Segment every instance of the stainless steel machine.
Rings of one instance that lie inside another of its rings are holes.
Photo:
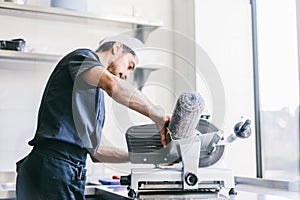
[[[195,91],[181,94],[178,99],[171,119],[167,128],[167,137],[169,142],[166,148],[163,148],[160,139],[160,135],[155,124],[135,126],[128,129],[126,133],[126,137],[130,161],[133,163],[144,164],[154,164],[155,168],[140,168],[132,169],[130,175],[121,177],[121,184],[129,186],[129,195],[133,198],[146,194],[157,193],[173,194],[177,197],[183,194],[189,195],[194,194],[205,194],[205,196],[213,194],[217,199],[222,189],[228,189],[227,195],[235,194],[234,187],[234,177],[231,169],[226,169],[214,168],[210,167],[220,160],[224,152],[225,145],[229,144],[238,138],[247,138],[251,135],[250,120],[237,123],[234,128],[234,132],[225,139],[223,131],[219,131],[215,126],[208,121],[201,118],[201,114],[204,107],[204,101],[199,93]]]
[[[248,138],[251,133],[250,125],[251,121],[247,120],[237,123],[234,127],[233,133],[224,139],[224,133],[208,121],[204,119],[200,118],[196,128],[191,136],[178,139],[174,139],[169,132],[170,141],[167,147],[163,148],[160,141],[160,136],[155,124],[141,125],[132,127],[127,130],[126,135],[127,144],[131,163],[140,164],[145,164],[140,168],[133,168],[130,175],[121,177],[121,185],[128,185],[129,196],[133,198],[139,198],[144,195],[156,195],[160,193],[177,196],[180,195],[203,195],[203,198],[208,195],[212,195],[216,198],[220,198],[220,193],[229,195],[236,194],[235,189],[234,176],[231,169],[215,168],[212,166],[220,160],[224,153],[224,147],[239,138]],[[149,168],[146,164],[154,164],[155,168]]]

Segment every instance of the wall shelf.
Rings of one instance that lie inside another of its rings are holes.
[[[129,24],[139,25],[156,28],[162,26],[162,22],[158,21],[150,21],[139,17],[129,16],[117,16],[113,15],[113,16],[102,15],[94,13],[76,11],[58,8],[50,7],[43,7],[28,5],[23,5],[12,3],[4,2],[0,2],[0,14],[13,15],[31,17],[41,16],[46,18],[51,17],[48,19],[62,20],[62,21],[71,19],[75,20],[82,20],[86,22],[87,20],[104,21]]]
[[[28,61],[32,61],[51,62],[57,62],[63,56],[59,55],[44,54],[36,53],[31,53],[16,51],[4,50],[0,50],[0,60],[13,60]]]
[[[0,60],[10,60],[29,61],[37,61],[53,63],[53,62],[57,62],[64,56],[62,55],[49,54],[35,53],[26,52],[7,50],[0,50]],[[141,66],[137,66],[137,68],[136,69],[140,71],[141,70],[153,71],[159,69],[158,67]]]
[[[37,53],[33,53],[17,51],[4,50],[0,50],[0,61],[7,60],[19,61],[36,62],[44,62],[51,63],[55,64],[56,63],[64,56],[62,55],[45,54]],[[146,66],[147,67],[141,66],[137,66],[137,67],[134,72],[133,80],[130,81],[137,87],[137,88],[141,90],[147,79],[151,73],[152,72],[160,68],[156,67],[152,67]]]

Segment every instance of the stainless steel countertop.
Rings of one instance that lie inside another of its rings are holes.
[[[229,198],[225,198],[222,195],[221,198],[217,198],[207,193],[198,194],[192,193],[180,194],[169,194],[171,193],[160,194],[156,193],[151,195],[142,195],[140,199],[150,200],[151,198],[156,200],[161,199],[167,200],[168,199],[179,199],[183,200],[188,199],[204,199],[208,200],[216,199],[221,200],[225,199],[232,200],[259,200],[263,199],[278,200],[300,200],[300,192],[291,192],[286,190],[282,190],[257,186],[241,184],[237,184],[235,188],[238,194]],[[128,197],[127,186],[110,185],[87,185],[85,191],[85,195],[87,196],[87,200],[92,199],[109,199],[107,200],[116,199],[125,200],[132,199]],[[0,189],[0,199],[15,199],[15,191],[14,184],[7,184],[6,189],[2,187]]]
[[[154,199],[152,200],[165,199],[163,200],[179,199],[183,200],[187,199],[191,200],[192,199],[200,199],[211,200],[216,199],[221,200],[225,199],[232,200],[263,200],[261,199],[268,200],[266,199],[275,200],[300,200],[300,193],[296,192],[291,192],[286,190],[282,190],[270,188],[266,188],[258,186],[246,185],[242,184],[238,184],[236,187],[237,195],[226,198],[223,196],[219,198],[214,197],[210,197],[205,194],[204,195],[196,194],[190,195],[192,194],[176,195],[176,196],[169,194],[163,194],[165,195],[159,194],[154,196],[148,195],[144,195],[143,199],[147,200]],[[97,186],[95,192],[103,199],[130,199],[127,194],[128,192],[126,187],[122,186]]]

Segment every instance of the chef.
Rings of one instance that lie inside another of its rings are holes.
[[[40,105],[36,132],[34,137],[29,143],[33,148],[29,155],[17,163],[17,177],[16,194],[18,200],[53,199],[85,199],[84,194],[86,175],[85,163],[88,153],[94,162],[128,162],[128,152],[106,148],[99,147],[103,125],[105,120],[104,91],[116,101],[148,117],[155,122],[160,132],[162,146],[166,146],[165,133],[165,126],[169,118],[160,107],[154,105],[140,92],[125,81],[129,73],[134,70],[139,61],[137,53],[143,46],[142,42],[132,37],[123,34],[107,38],[100,42],[99,48],[95,51],[88,49],[77,49],[63,57],[56,66],[47,83]]]

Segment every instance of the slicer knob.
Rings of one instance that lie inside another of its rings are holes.
[[[133,189],[129,189],[128,196],[134,199],[136,198],[136,193]]]
[[[185,179],[186,183],[190,186],[193,186],[197,184],[198,183],[198,179],[196,175],[192,173],[187,173],[185,177]]]
[[[121,176],[120,180],[120,184],[123,185],[131,185],[131,176],[129,175],[127,176]]]
[[[234,128],[234,132],[237,137],[242,138],[248,138],[251,134],[251,130],[250,126],[251,122],[248,118],[244,123],[242,122],[237,123]]]

